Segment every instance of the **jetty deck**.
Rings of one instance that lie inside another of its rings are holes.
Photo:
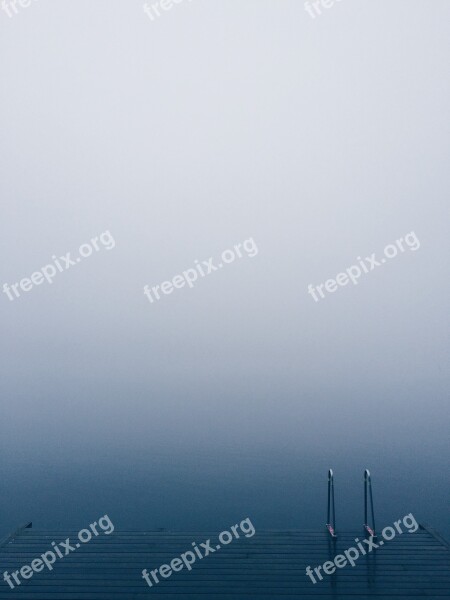
[[[315,567],[356,545],[354,537],[364,538],[363,531],[344,532],[334,541],[327,531],[259,531],[251,538],[242,537],[194,564],[191,571],[184,569],[150,588],[142,578],[142,569],[150,571],[170,562],[192,548],[193,540],[199,544],[210,538],[215,547],[219,532],[124,531],[95,537],[55,563],[51,572],[46,568],[12,589],[3,579],[4,570],[11,574],[52,548],[51,542],[60,543],[68,538],[75,543],[78,531],[40,531],[24,527],[4,539],[0,546],[0,600],[171,600],[178,598],[186,600],[275,600],[293,598],[308,600],[367,600],[376,598],[402,600],[421,598],[440,600],[450,597],[450,551],[448,543],[428,526],[422,525],[415,533],[403,533],[381,547],[358,559],[354,567],[347,566],[313,584],[305,572],[307,566]]]

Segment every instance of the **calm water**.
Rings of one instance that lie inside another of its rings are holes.
[[[302,444],[301,431],[296,441],[288,435],[277,447],[268,431],[266,444],[249,443],[244,439],[227,441],[217,437],[217,443],[207,445],[193,439],[190,449],[181,447],[176,441],[155,445],[151,440],[133,440],[128,448],[88,447],[81,445],[67,457],[67,448],[46,442],[39,446],[12,450],[6,447],[2,463],[2,506],[0,524],[2,533],[9,532],[27,519],[32,520],[35,528],[82,528],[107,512],[117,529],[162,527],[183,530],[203,529],[222,530],[249,516],[257,528],[322,528],[325,521],[327,467],[334,466],[336,480],[337,528],[357,528],[362,524],[363,498],[362,473],[365,466],[371,467],[374,484],[375,511],[379,526],[387,525],[411,512],[421,522],[428,522],[449,538],[448,485],[448,458],[444,437],[431,439],[429,445],[422,443],[412,460],[413,445],[388,443],[383,439],[371,444],[363,452],[364,435],[351,440],[351,432],[341,433],[341,444],[335,438],[327,449],[326,437],[317,436],[316,444]]]

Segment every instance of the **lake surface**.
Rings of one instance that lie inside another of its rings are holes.
[[[189,445],[177,438],[156,441],[150,437],[131,437],[127,447],[118,448],[105,440],[103,444],[83,441],[75,445],[76,432],[72,432],[71,444],[61,444],[61,439],[3,447],[1,476],[2,486],[1,534],[7,533],[26,520],[32,520],[35,528],[54,529],[71,527],[80,529],[107,513],[118,529],[223,530],[249,516],[257,529],[322,529],[325,523],[327,494],[327,470],[331,465],[335,472],[337,529],[359,528],[363,521],[363,469],[368,466],[372,471],[376,520],[379,529],[412,512],[418,522],[427,522],[449,538],[448,450],[444,431],[423,431],[423,436],[403,435],[393,438],[371,436],[362,431],[332,429],[324,423],[323,431],[312,436],[305,431],[294,437],[292,424],[277,438],[267,425],[266,442],[230,433],[228,441],[222,434],[208,441],[194,435]],[[276,432],[280,423],[271,423]]]

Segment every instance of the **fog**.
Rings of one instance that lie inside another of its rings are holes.
[[[313,19],[298,0],[184,1],[151,21],[140,2],[39,0],[11,15],[0,12],[0,132],[1,356],[0,469],[3,484],[0,529],[4,534],[29,518],[36,527],[82,526],[107,512],[119,530],[129,527],[222,528],[235,518],[251,517],[257,527],[322,528],[325,520],[326,469],[335,467],[338,525],[360,527],[362,520],[362,471],[371,467],[377,514],[382,522],[410,513],[448,533],[448,296],[449,96],[448,65],[450,4],[440,0],[427,7],[417,0],[342,0]],[[258,253],[242,257],[152,302],[143,293],[212,258],[251,239]],[[410,233],[419,241],[365,274],[360,263]],[[314,300],[307,286],[324,284],[353,265],[361,266],[361,276]],[[102,235],[111,241],[67,269],[59,270],[54,262]],[[51,263],[56,275],[24,292],[19,283]],[[16,283],[19,296],[2,288]]]

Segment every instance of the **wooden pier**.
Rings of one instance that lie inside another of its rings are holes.
[[[52,548],[52,542],[77,541],[77,531],[37,531],[32,528],[20,528],[0,544],[0,600],[164,600],[179,599],[190,600],[277,600],[287,598],[309,600],[367,600],[376,598],[402,600],[421,598],[440,600],[450,597],[450,551],[448,543],[429,527],[421,525],[417,532],[398,535],[378,549],[358,559],[354,567],[347,565],[314,584],[304,571],[308,565],[313,569],[356,545],[354,537],[365,538],[363,530],[341,533],[336,541],[325,531],[259,531],[251,538],[242,537],[192,565],[191,572],[185,568],[150,588],[142,577],[143,568],[150,571],[170,562],[192,548],[192,542],[199,544],[210,538],[215,545],[219,532],[115,531],[109,535],[102,534],[55,562],[52,572],[45,568],[13,589],[3,580],[3,572],[13,573]]]

